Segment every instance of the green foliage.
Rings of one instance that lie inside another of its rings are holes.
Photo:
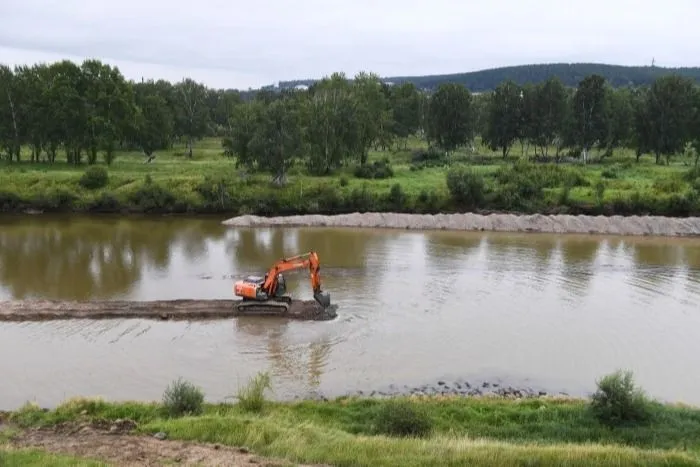
[[[376,433],[393,436],[408,437],[424,437],[430,434],[432,427],[432,421],[426,411],[419,406],[406,401],[393,401],[380,405],[375,416],[375,427]]]
[[[354,171],[354,176],[358,178],[367,179],[384,179],[393,177],[394,173],[388,159],[384,159],[377,161],[372,162],[374,163],[357,166]]]
[[[607,375],[597,382],[598,390],[591,396],[590,408],[593,414],[600,423],[611,426],[619,426],[634,423],[641,423],[648,422],[653,415],[651,403],[643,391],[635,386],[632,373],[619,371]]]
[[[108,172],[104,167],[98,166],[91,166],[84,172],[79,181],[80,186],[87,189],[92,190],[105,187],[109,181]]]
[[[426,168],[441,167],[448,165],[448,159],[446,153],[435,148],[431,148],[427,149],[420,149],[412,152],[411,161],[411,170],[418,170]]]
[[[462,166],[452,167],[447,173],[446,178],[446,183],[451,196],[459,204],[463,206],[472,208],[477,207],[483,202],[486,190],[486,186],[484,178],[479,174],[470,168]]]
[[[249,412],[261,412],[266,404],[265,390],[272,390],[270,374],[264,372],[256,374],[253,378],[251,378],[247,385],[238,391],[236,397],[239,400],[237,406],[243,410]]]
[[[194,415],[201,414],[203,410],[204,398],[203,392],[197,387],[191,383],[179,378],[167,387],[163,395],[163,406],[166,412],[170,416],[177,417],[185,415]]]

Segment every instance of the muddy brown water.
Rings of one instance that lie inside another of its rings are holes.
[[[697,370],[700,351],[700,239],[461,232],[426,232],[397,230],[330,228],[232,228],[221,225],[221,219],[82,217],[48,217],[0,218],[0,299],[124,299],[231,298],[234,278],[263,271],[278,258],[316,249],[321,257],[324,285],[338,307],[338,318],[329,322],[299,322],[262,318],[238,318],[206,322],[161,322],[145,320],[78,320],[0,324],[0,409],[14,409],[29,399],[49,408],[76,394],[114,399],[159,400],[168,383],[181,376],[204,388],[209,400],[223,400],[259,370],[272,372],[276,398],[284,399],[320,393],[332,396],[354,391],[430,383],[457,378],[473,381],[496,380],[582,395],[593,389],[596,378],[617,368],[630,368],[647,391],[659,399],[700,404],[700,374]],[[307,272],[288,273],[290,293],[305,300],[312,296]]]

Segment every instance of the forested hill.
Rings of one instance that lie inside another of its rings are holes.
[[[700,67],[684,68],[668,68],[653,66],[628,66],[587,63],[556,63],[554,64],[539,64],[494,68],[472,72],[444,75],[408,76],[385,77],[382,81],[396,83],[411,82],[420,88],[433,90],[441,84],[450,82],[463,84],[472,92],[490,91],[504,81],[510,79],[521,85],[528,83],[535,83],[542,82],[553,76],[558,77],[565,86],[576,87],[583,78],[592,74],[598,74],[606,78],[612,86],[617,87],[629,85],[633,86],[650,85],[657,77],[670,74],[677,74],[688,77],[700,82]],[[306,80],[280,81],[280,88],[290,88],[300,84],[309,85],[317,80],[311,79]]]

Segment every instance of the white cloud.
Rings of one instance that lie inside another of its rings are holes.
[[[359,0],[339,3],[317,0],[237,2],[218,0],[200,0],[194,4],[167,2],[163,0],[123,0],[119,2],[64,0],[52,3],[45,0],[1,0],[0,13],[4,25],[0,30],[0,63],[23,64],[67,58],[79,61],[86,57],[98,58],[118,66],[129,79],[160,78],[175,80],[188,76],[215,87],[256,87],[281,80],[318,77],[342,70],[351,76],[361,70],[374,71],[384,76],[447,73],[534,62],[587,61],[634,65],[649,64],[654,57],[659,66],[694,66],[700,54],[700,8],[695,0],[670,0],[661,4],[647,0],[590,0],[586,2],[570,0],[497,0],[473,4],[451,0]]]

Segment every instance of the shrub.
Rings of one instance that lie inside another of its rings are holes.
[[[79,184],[84,188],[90,190],[102,188],[106,186],[109,179],[107,170],[103,167],[99,166],[90,166],[83,174],[79,180]]]
[[[375,425],[375,429],[378,433],[392,436],[409,437],[422,437],[428,435],[432,428],[432,421],[426,413],[413,404],[405,401],[391,401],[387,403],[382,404],[376,414]]]
[[[470,169],[465,167],[456,167],[450,169],[446,176],[446,183],[451,196],[458,204],[470,207],[476,207],[483,202],[485,196],[486,188],[484,179],[481,175]]]
[[[384,159],[382,160],[373,162],[372,164],[366,164],[355,168],[354,172],[355,178],[370,179],[384,179],[393,177],[393,170],[390,165],[388,159]]]
[[[392,184],[392,186],[387,196],[387,200],[391,208],[398,210],[405,209],[408,198],[404,191],[402,187],[399,183]]]
[[[260,412],[264,407],[266,401],[265,394],[265,390],[271,389],[271,379],[268,373],[258,373],[255,377],[251,378],[246,386],[238,391],[236,397],[238,400],[238,406],[246,411],[253,412]]]
[[[203,392],[198,388],[192,384],[179,378],[169,385],[166,389],[163,396],[163,404],[168,414],[172,416],[193,415],[201,414],[203,410],[204,396]]]
[[[648,421],[651,416],[651,404],[642,390],[634,385],[632,372],[617,371],[604,377],[597,382],[598,390],[591,396],[590,409],[597,420],[604,425],[615,426],[631,423],[639,423]]]
[[[411,170],[419,170],[424,168],[439,167],[445,166],[447,163],[447,157],[445,151],[440,151],[434,148],[431,148],[426,150],[422,149],[413,151],[411,159]]]

